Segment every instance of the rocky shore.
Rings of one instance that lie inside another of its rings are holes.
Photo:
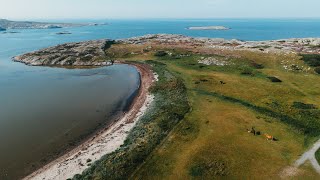
[[[71,43],[63,44],[33,52],[14,57],[13,60],[15,61],[24,63],[28,65],[39,66],[45,65],[48,66],[102,66],[109,65],[109,61],[106,61],[106,56],[104,51],[108,44],[109,40],[98,40],[94,41],[88,41],[76,43]]]
[[[126,39],[120,40],[118,41],[122,43],[135,44],[145,44],[150,43],[168,45],[184,45],[192,47],[202,47],[218,49],[223,50],[248,50],[266,52],[286,52],[309,53],[320,54],[320,38],[297,38],[276,40],[262,41],[244,41],[235,39],[229,40],[224,39],[220,38],[197,38],[180,35],[168,34],[158,34],[154,35],[148,35]]]
[[[152,45],[175,46],[181,46],[192,49],[199,48],[206,48],[220,50],[242,50],[259,51],[265,53],[297,53],[316,54],[320,54],[320,38],[299,38],[278,40],[262,41],[253,41],[229,40],[218,38],[194,38],[181,35],[165,34],[157,34],[155,35],[149,35],[113,41],[109,40],[98,40],[63,44],[33,52],[14,57],[13,60],[27,64],[27,65],[40,66],[44,65],[49,66],[104,66],[112,64],[112,57],[106,55],[105,50],[109,48],[113,44],[151,45],[149,46],[152,47]]]

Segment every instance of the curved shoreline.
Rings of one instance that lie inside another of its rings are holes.
[[[100,159],[105,155],[114,151],[122,145],[126,138],[129,132],[135,125],[139,118],[143,115],[154,99],[153,95],[149,94],[148,90],[155,78],[150,66],[145,64],[129,63],[119,63],[122,64],[126,64],[134,66],[138,71],[140,75],[140,85],[138,93],[130,106],[129,111],[125,113],[111,124],[95,134],[94,136],[74,149],[34,172],[23,179],[35,179],[44,180],[67,179],[72,177],[77,174],[81,174],[84,170],[88,168],[91,163]]]

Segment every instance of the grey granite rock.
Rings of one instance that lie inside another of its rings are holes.
[[[42,65],[53,66],[58,66],[62,65],[67,66],[102,66],[108,64],[104,50],[105,50],[108,40],[97,40],[95,41],[88,41],[75,43],[71,43],[63,44],[52,47],[47,48],[37,51],[25,54],[19,56],[13,57],[13,60],[24,63],[30,65],[38,66]]]
[[[219,38],[196,38],[172,34],[157,34],[153,35],[147,35],[139,37],[135,37],[126,39],[116,40],[115,43],[132,44],[145,44],[170,45],[175,45],[189,47],[199,47],[212,48],[223,51],[226,50],[241,50],[260,51],[264,53],[274,52],[275,53],[307,53],[320,54],[320,48],[319,46],[320,38],[310,38],[288,39],[265,41],[253,41],[227,40]],[[14,57],[13,60],[21,62],[30,65],[53,65],[51,66],[59,65],[82,66],[101,66],[108,65],[109,61],[105,53],[105,49],[115,42],[108,40],[97,40],[95,41],[88,41],[76,43],[68,43],[44,49],[37,51]],[[222,65],[214,59],[202,61],[199,63]],[[228,63],[223,62],[223,66]]]

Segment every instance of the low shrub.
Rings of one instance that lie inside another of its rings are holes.
[[[266,77],[272,82],[278,83],[283,81],[278,78],[273,76],[268,76],[270,77]]]
[[[320,74],[320,65],[319,67],[317,67],[313,70],[318,74]]]
[[[159,57],[163,57],[167,55],[168,54],[164,51],[157,51],[154,55],[154,56]]]
[[[216,159],[216,158],[212,156],[211,152],[201,151],[200,151],[196,158],[191,161],[191,166],[189,169],[189,174],[194,177],[201,177],[201,179],[215,179],[218,177],[223,177],[228,175],[229,173],[229,169],[228,165],[224,161]],[[200,153],[204,153],[201,156]]]
[[[199,165],[195,165],[191,167],[189,173],[190,171],[190,175],[194,177],[196,177],[203,176],[204,170],[205,169],[201,166]]]
[[[307,64],[312,67],[316,67],[320,66],[320,55],[318,54],[302,54],[301,57],[302,55],[302,60]]]
[[[320,149],[318,150],[317,150],[315,154],[315,158],[317,159],[318,163],[320,163]]]
[[[254,72],[252,68],[248,66],[243,66],[245,67],[241,67],[240,70],[240,74],[245,75],[249,75],[253,76],[254,74]]]
[[[254,62],[251,62],[251,66],[252,66],[257,69],[262,69],[265,67],[263,66],[265,65]]]
[[[300,102],[294,102],[292,106],[293,107],[299,109],[316,109],[316,106],[312,104],[307,104]]]

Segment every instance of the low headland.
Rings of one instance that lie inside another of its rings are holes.
[[[297,166],[302,153],[309,149],[320,138],[320,106],[319,85],[320,75],[320,38],[303,38],[265,41],[247,41],[189,37],[180,35],[158,34],[119,40],[100,40],[63,44],[14,57],[12,60],[36,66],[82,67],[111,65],[115,63],[128,63],[137,67],[141,75],[141,84],[140,91],[128,113],[111,126],[96,134],[94,138],[30,175],[25,179],[55,179],[72,178],[76,180],[85,179],[149,179],[232,178],[239,177],[267,179],[292,178],[319,178],[317,166],[307,159]]]

